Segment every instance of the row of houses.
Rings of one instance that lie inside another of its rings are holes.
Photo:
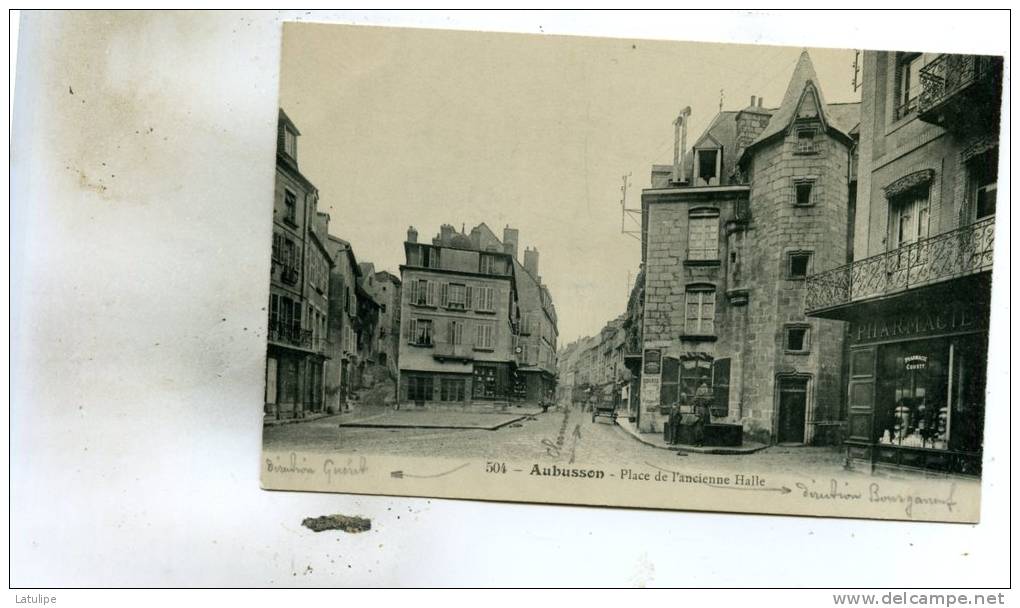
[[[527,247],[519,260],[519,230],[505,226],[501,240],[484,222],[468,231],[445,224],[430,242],[419,242],[417,229],[409,227],[404,245],[405,262],[400,268],[403,291],[400,314],[404,322],[399,348],[399,401],[415,407],[503,407],[522,402],[541,403],[553,400],[556,388],[558,328],[556,312],[550,292],[539,274],[539,250]]]
[[[372,263],[359,263],[349,242],[330,233],[330,216],[318,210],[319,191],[298,168],[298,129],[281,108],[279,115],[268,322],[265,398],[265,415],[276,418],[302,417],[310,413],[337,412],[346,406],[356,390],[378,383],[395,382],[398,368],[401,289],[401,279],[386,271],[377,272]]]
[[[615,378],[628,386],[628,405],[641,432],[659,433],[673,407],[689,408],[689,397],[703,384],[711,390],[713,421],[741,425],[746,438],[766,443],[844,445],[849,465],[906,467],[964,474],[980,473],[1002,78],[1001,57],[869,51],[862,54],[862,102],[827,104],[808,52],[799,57],[782,101],[772,108],[755,96],[741,109],[720,111],[690,149],[679,149],[673,164],[652,166],[651,187],[642,191],[641,269],[623,318],[625,348],[617,357],[629,374]],[[605,380],[583,357],[598,348],[586,341],[560,359],[575,366],[560,370],[579,387],[581,378]]]

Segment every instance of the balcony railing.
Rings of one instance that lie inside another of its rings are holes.
[[[472,345],[443,343],[435,343],[432,355],[436,359],[444,359],[468,361],[474,359],[474,351]]]
[[[313,341],[312,335],[312,331],[303,329],[289,325],[277,323],[270,323],[268,331],[268,338],[270,342],[282,343],[307,349],[322,350],[325,348],[325,341],[321,340]]]
[[[805,307],[808,313],[820,312],[858,301],[893,294],[907,290],[985,271],[992,269],[995,224],[994,217],[985,220],[840,267],[807,277]]]
[[[996,58],[986,56],[951,54],[943,54],[920,69],[920,80],[922,87],[918,103],[918,111],[922,115],[942,105],[951,98],[971,85],[992,75],[996,66]]]
[[[293,267],[289,266],[284,266],[281,272],[280,277],[282,282],[293,285],[297,283],[299,275],[297,269]]]

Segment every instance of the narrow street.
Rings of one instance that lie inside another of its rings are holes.
[[[531,416],[496,430],[464,429],[370,428],[341,428],[338,424],[351,418],[351,414],[322,418],[315,421],[266,427],[264,434],[265,450],[283,450],[377,454],[394,456],[463,458],[515,462],[572,463],[609,469],[647,464],[669,470],[681,467],[723,472],[735,471],[782,471],[807,477],[830,474],[842,470],[843,451],[829,447],[790,447],[774,446],[753,454],[741,455],[682,454],[644,444],[623,429],[602,418],[593,423],[589,414],[576,409],[565,411],[552,409],[548,413]]]

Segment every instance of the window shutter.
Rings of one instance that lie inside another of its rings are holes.
[[[276,294],[271,294],[269,315],[270,325],[272,326],[277,324],[279,320],[279,296]]]
[[[409,344],[414,344],[417,332],[417,319],[410,319],[408,323],[408,332],[407,339]]]
[[[302,314],[302,307],[299,305],[293,307],[293,326],[296,330],[300,330],[302,326],[301,320]]]
[[[426,305],[431,306],[435,306],[436,296],[436,281],[427,281]]]
[[[450,286],[448,282],[444,282],[440,284],[440,305],[446,308],[449,304],[449,296]]]
[[[473,305],[472,303],[473,295],[473,288],[470,284],[465,287],[465,309],[471,310]]]

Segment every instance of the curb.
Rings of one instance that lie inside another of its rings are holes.
[[[453,425],[431,424],[393,424],[362,422],[339,423],[339,428],[388,428],[399,429],[403,428],[412,429],[442,429],[465,430],[486,430],[493,431],[524,419],[530,415],[523,415],[492,426],[473,426]]]
[[[719,455],[729,455],[736,456],[752,454],[761,451],[769,446],[763,444],[753,447],[736,448],[720,446],[716,447],[701,447],[677,445],[676,446],[662,445],[652,442],[642,437],[625,426],[620,424],[616,424],[617,427],[641,443],[655,448],[669,451],[704,454]]]

